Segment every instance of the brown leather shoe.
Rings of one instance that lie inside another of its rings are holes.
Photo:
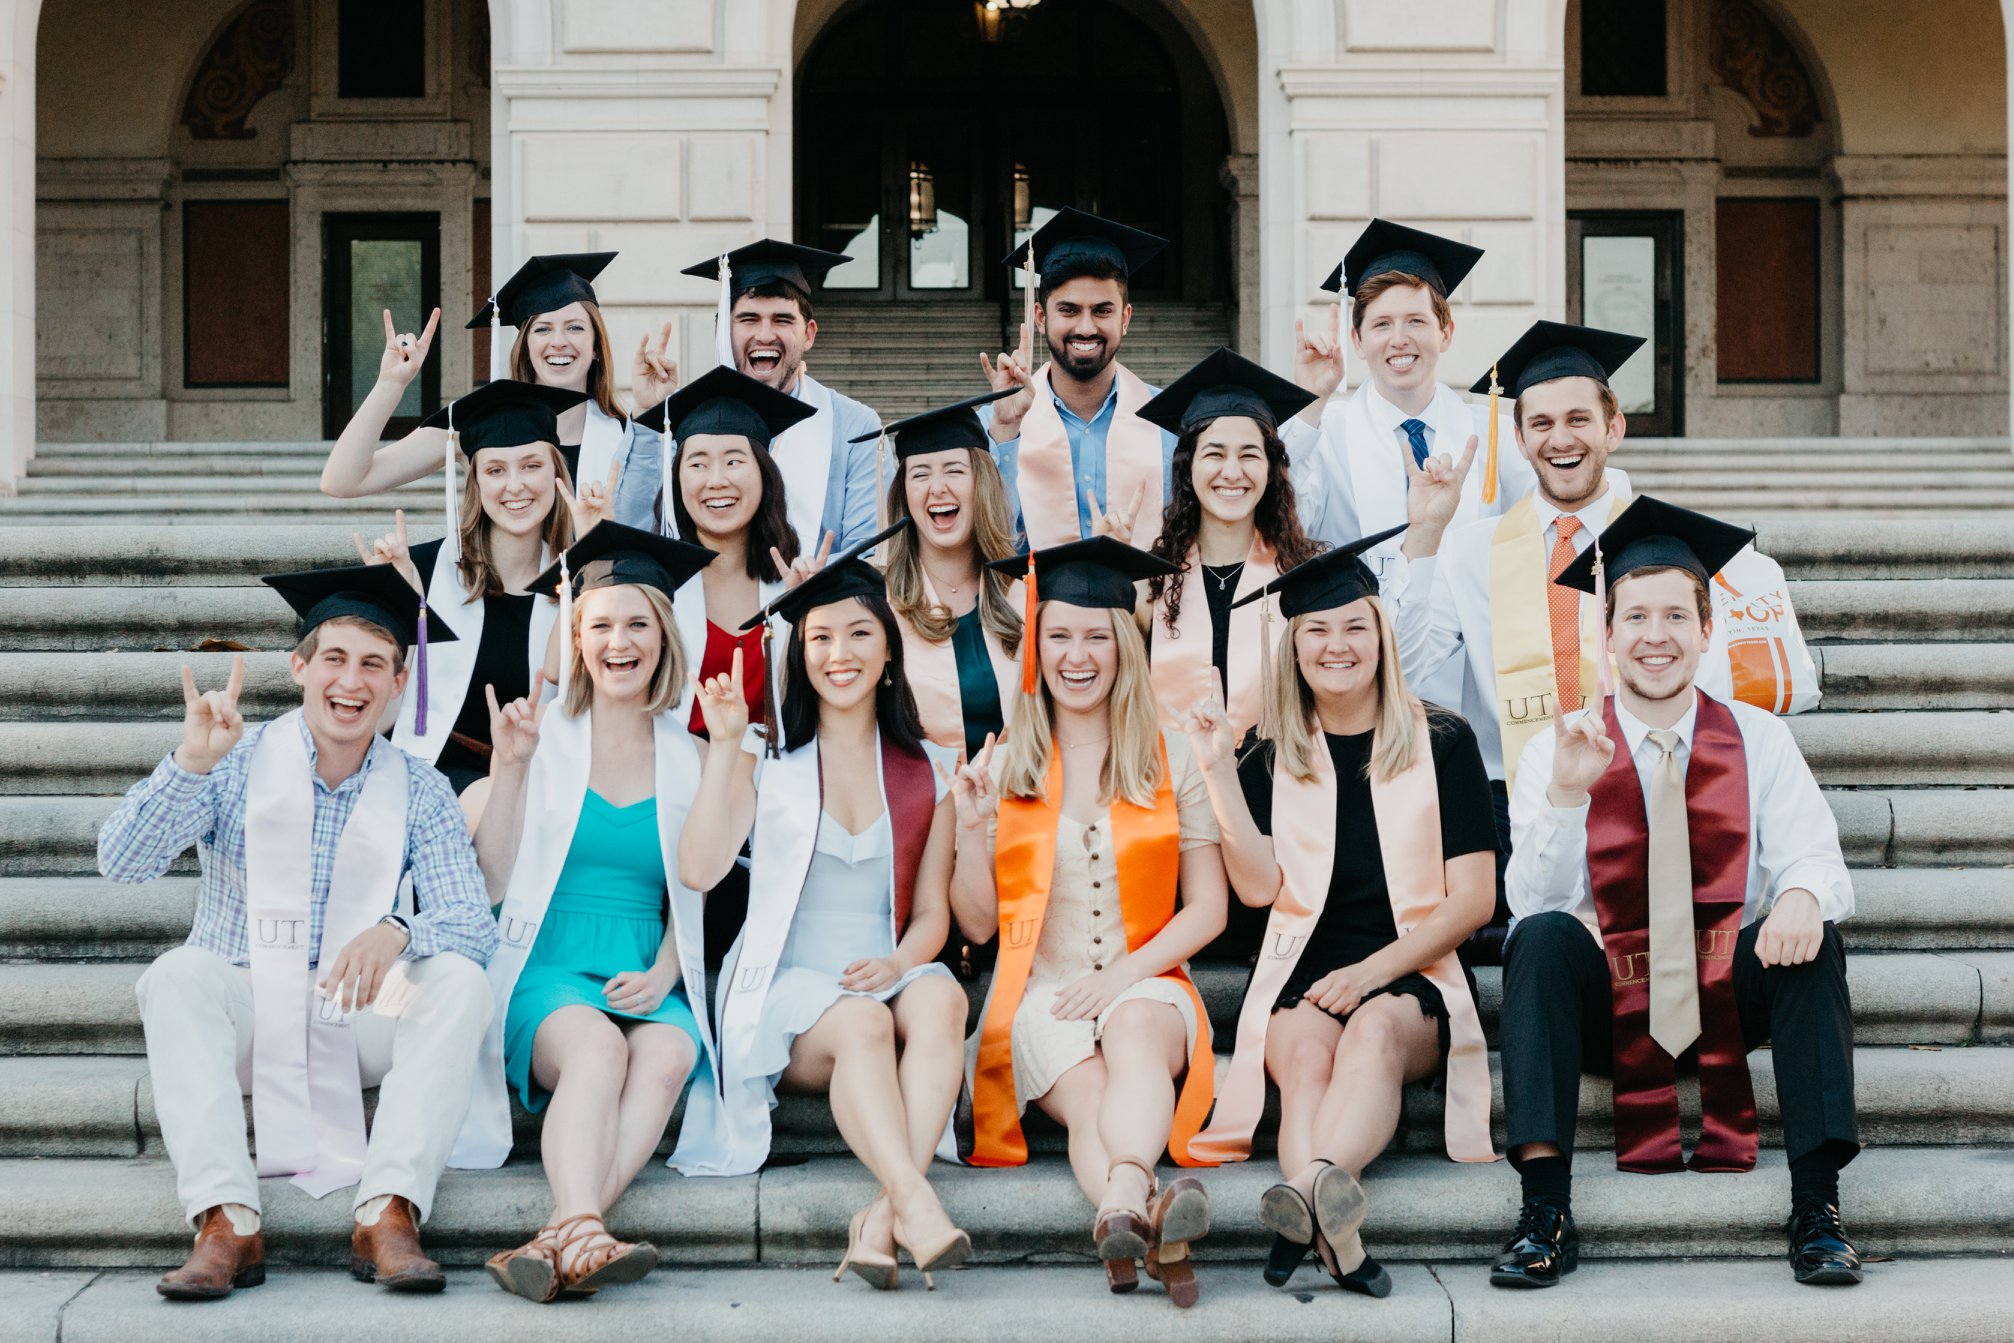
[[[237,1236],[222,1205],[208,1209],[201,1218],[194,1249],[183,1266],[161,1278],[156,1291],[167,1298],[181,1300],[210,1300],[228,1296],[235,1288],[260,1286],[265,1280],[263,1233]]]
[[[424,1255],[420,1244],[412,1204],[403,1197],[393,1195],[374,1225],[353,1224],[351,1275],[361,1281],[370,1281],[395,1291],[436,1292],[445,1289],[445,1277],[439,1265]]]

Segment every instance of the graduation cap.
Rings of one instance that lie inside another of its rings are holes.
[[[695,434],[742,435],[765,449],[789,427],[816,414],[813,407],[729,366],[717,366],[671,395],[667,400],[636,415],[635,423],[681,440]]]
[[[490,325],[493,319],[507,326],[521,326],[541,313],[551,312],[575,302],[598,302],[591,283],[619,253],[614,252],[539,255],[530,258],[505,282],[466,325],[467,330]]]
[[[303,639],[324,622],[341,617],[359,618],[386,630],[403,649],[415,649],[416,730],[423,736],[427,729],[428,643],[456,641],[455,632],[436,615],[430,619],[424,596],[392,564],[329,568],[263,576],[261,581],[276,590],[298,614],[297,639]]]
[[[885,593],[885,581],[881,572],[863,558],[866,553],[911,525],[911,519],[904,517],[863,540],[830,557],[822,569],[766,605],[741,625],[741,631],[752,630],[776,614],[795,625],[812,609],[856,597]]]
[[[732,297],[736,297],[752,288],[778,282],[790,284],[808,296],[815,285],[821,284],[827,272],[852,260],[849,255],[770,239],[763,239],[726,252]],[[683,269],[680,273],[708,280],[719,279],[720,257],[714,257]]]
[[[1035,259],[1034,269],[1046,278],[1068,267],[1088,264],[1113,266],[1129,278],[1165,248],[1168,240],[1070,207],[1059,211],[1003,261],[1008,267],[1025,266],[1031,253]]]
[[[1025,578],[1024,637],[1022,651],[1022,693],[1033,693],[1037,682],[1036,615],[1040,601],[1058,601],[1088,609],[1110,609],[1131,612],[1136,605],[1136,582],[1180,573],[1179,567],[1109,536],[1102,535],[988,562],[987,568],[1008,576]]]
[[[1535,322],[1496,362],[1494,371],[1514,397],[1540,383],[1570,376],[1586,376],[1604,385],[1646,341],[1644,337],[1543,320]],[[1472,393],[1488,393],[1493,374],[1485,373],[1470,389]]]
[[[1602,580],[1610,587],[1635,570],[1648,567],[1678,567],[1708,583],[1757,533],[1649,496],[1638,496],[1597,538],[1594,545],[1571,561],[1553,582],[1588,593],[1598,593],[1598,561]]]
[[[716,551],[611,521],[601,521],[528,585],[528,592],[559,597],[563,580],[574,595],[602,587],[633,584],[654,587],[668,597],[716,558]]]
[[[1329,292],[1342,293],[1346,282],[1352,295],[1370,278],[1389,273],[1409,274],[1428,284],[1445,298],[1453,292],[1484,254],[1481,249],[1420,230],[1374,218],[1320,287]]]
[[[1378,578],[1360,556],[1406,530],[1403,524],[1324,552],[1292,568],[1261,587],[1232,601],[1235,608],[1271,594],[1278,594],[1280,615],[1289,618],[1311,612],[1332,610],[1379,592]]]
[[[897,459],[960,448],[989,449],[988,436],[976,413],[976,408],[1014,394],[1019,388],[1009,388],[969,398],[895,421],[878,430],[854,437],[848,441],[855,444],[870,441],[885,434],[895,438]]]
[[[483,448],[521,446],[534,443],[559,444],[557,415],[589,399],[585,392],[508,379],[496,379],[437,410],[423,420],[423,426],[447,429],[458,435],[462,451],[470,457]]]
[[[1272,429],[1317,399],[1314,394],[1221,346],[1180,376],[1177,380],[1143,405],[1136,414],[1178,435],[1193,427],[1224,415],[1247,416]]]

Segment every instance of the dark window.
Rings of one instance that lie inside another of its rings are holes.
[[[340,0],[338,7],[338,97],[346,99],[420,98],[426,96],[425,51],[426,0]]]
[[[1581,0],[1580,15],[1581,94],[1592,97],[1662,97],[1667,95],[1666,26],[1666,0]]]
[[[1774,199],[1722,198],[1716,204],[1717,378],[1722,383],[1779,382],[1817,382],[1820,378],[1819,252],[1819,203],[1813,198]]]
[[[191,201],[184,204],[184,385],[190,387],[287,387],[290,380],[290,253],[289,204],[284,201]]]

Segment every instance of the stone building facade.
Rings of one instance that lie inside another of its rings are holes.
[[[1537,315],[1643,327],[1655,339],[1634,391],[1641,428],[1695,434],[2001,434],[2009,425],[2006,0],[1251,0],[249,0],[0,0],[0,484],[13,480],[39,439],[300,439],[327,436],[368,376],[376,301],[444,307],[437,377],[415,390],[413,412],[487,374],[489,346],[458,323],[527,253],[620,250],[601,288],[619,352],[668,317],[688,369],[710,362],[711,291],[680,268],[764,233],[848,248],[862,265],[830,299],[844,313],[1007,314],[1000,244],[1051,207],[1090,205],[1168,228],[1179,247],[1139,295],[1278,367],[1290,358],[1294,318],[1319,315],[1317,285],[1367,218],[1378,214],[1465,237],[1489,255],[1459,293],[1452,373],[1465,381]]]

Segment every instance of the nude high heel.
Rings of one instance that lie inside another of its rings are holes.
[[[930,1240],[912,1244],[906,1234],[901,1218],[897,1215],[893,1221],[893,1236],[898,1247],[909,1255],[924,1278],[926,1290],[934,1290],[933,1271],[958,1267],[968,1260],[973,1250],[969,1234],[951,1222],[939,1205],[939,1215],[945,1221],[944,1229]]]
[[[849,1269],[877,1290],[890,1291],[899,1287],[899,1266],[895,1257],[865,1245],[862,1239],[865,1222],[877,1204],[871,1204],[854,1214],[849,1223],[847,1249],[833,1276],[834,1283],[840,1282]]]

